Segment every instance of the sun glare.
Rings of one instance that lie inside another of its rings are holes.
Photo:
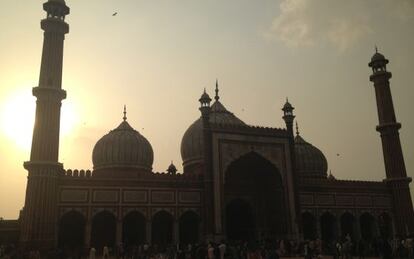
[[[14,143],[19,149],[30,150],[32,138],[33,128],[35,118],[36,98],[31,95],[31,90],[23,90],[17,91],[6,97],[0,109],[1,130],[8,139]],[[64,101],[62,105],[61,118],[61,130],[60,128],[61,137],[68,135],[73,130],[76,120],[76,109],[72,103]]]

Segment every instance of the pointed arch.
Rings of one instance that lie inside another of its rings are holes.
[[[321,236],[322,240],[329,243],[333,241],[337,238],[337,220],[335,216],[331,213],[327,211],[328,212],[323,213],[320,218],[321,230]]]
[[[312,213],[308,212],[303,212],[302,215],[302,228],[305,241],[306,240],[314,240],[317,236],[317,220],[315,216]]]
[[[152,244],[155,244],[164,247],[172,243],[173,239],[173,227],[174,219],[173,215],[169,213],[165,210],[161,210],[159,211],[153,215],[152,220],[152,229],[151,233],[152,240]]]
[[[225,173],[224,192],[226,202],[228,203],[226,210],[231,211],[228,204],[234,199],[242,199],[250,203],[249,207],[240,205],[248,211],[252,215],[254,215],[254,223],[249,227],[254,227],[254,235],[261,238],[276,238],[284,235],[287,230],[287,202],[285,199],[285,193],[283,185],[283,180],[277,167],[268,160],[256,152],[251,151],[238,158],[230,164]],[[237,221],[237,216],[231,217],[227,216],[232,214],[226,213],[225,225],[231,225],[233,221]],[[253,233],[240,235],[244,238],[253,236]],[[246,220],[251,217],[246,214]],[[224,226],[227,229],[232,233],[228,227]]]
[[[191,210],[188,210],[182,214],[179,219],[179,239],[181,244],[194,244],[198,243],[199,239],[199,230],[200,218],[198,214]]]
[[[274,159],[276,158],[269,153],[271,152],[264,152],[261,150],[248,149],[248,148],[243,146],[243,148],[239,147],[235,150],[232,150],[231,154],[230,155],[226,154],[229,156],[224,162],[223,167],[223,172],[227,172],[230,166],[236,162],[237,161],[244,158],[245,157],[253,154],[265,160],[269,163],[275,168],[279,171],[280,165],[280,163]],[[283,175],[280,176],[283,177]]]
[[[389,213],[385,212],[384,212],[379,215],[379,222],[378,222],[380,234],[384,239],[388,240],[393,237],[393,223],[392,218]]]
[[[122,224],[122,236],[123,244],[128,247],[145,243],[146,239],[146,223],[145,216],[140,212],[135,210],[129,212],[124,216]]]
[[[349,235],[352,240],[354,240],[356,239],[355,234],[355,218],[350,212],[346,212],[341,215],[340,220],[341,233],[342,237],[343,238]]]
[[[58,246],[63,252],[67,256],[75,257],[80,255],[83,251],[84,244],[85,228],[86,220],[84,216],[78,211],[72,210],[62,215],[59,221],[58,236]]]
[[[376,237],[377,233],[376,221],[374,216],[368,212],[364,212],[366,213],[361,214],[360,219],[360,225],[361,235],[363,239],[367,241],[371,241]]]
[[[261,178],[262,182],[268,181],[272,182],[278,185],[278,186],[282,186],[282,177],[278,168],[269,160],[260,154],[254,151],[250,151],[239,156],[230,163],[229,164],[224,172],[225,174],[224,183],[226,183],[229,178],[233,176],[232,174],[239,172],[242,172],[242,175],[238,175],[237,177],[246,177],[252,175],[246,175],[250,172],[251,173],[260,170],[261,176],[262,177],[266,175],[267,179]],[[244,170],[238,170],[242,168]],[[257,175],[252,176],[256,177]]]
[[[113,247],[115,246],[116,224],[116,218],[113,213],[106,210],[104,210],[96,214],[95,214],[92,220],[91,237],[91,246],[94,247],[98,251],[102,251],[103,246]]]

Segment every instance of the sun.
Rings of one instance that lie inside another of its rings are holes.
[[[33,130],[35,120],[36,98],[32,96],[30,90],[25,89],[23,90],[19,90],[12,93],[3,100],[3,104],[0,107],[0,125],[2,133],[19,148],[27,151],[30,150],[31,146]],[[60,132],[61,136],[65,136],[71,133],[74,127],[76,120],[76,110],[71,102],[63,101],[61,112],[61,119]]]

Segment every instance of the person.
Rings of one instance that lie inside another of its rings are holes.
[[[109,258],[109,248],[105,245],[103,248],[103,254],[102,258]]]
[[[210,243],[208,244],[207,255],[208,257],[206,258],[211,259],[215,259],[214,252],[215,249],[214,248],[212,244]]]
[[[95,259],[96,249],[93,247],[92,246],[89,252],[89,259]]]
[[[341,257],[342,251],[342,245],[340,241],[337,241],[335,244],[334,256],[332,257],[335,259],[339,259]]]
[[[224,242],[223,240],[219,246],[220,255],[220,259],[224,259],[224,258],[226,251],[226,244]]]
[[[199,245],[198,246],[196,250],[196,257],[194,258],[199,259],[205,259],[207,256],[207,252],[205,248],[205,245],[201,244]]]

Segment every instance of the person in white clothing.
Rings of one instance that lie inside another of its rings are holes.
[[[102,258],[109,258],[109,248],[106,246],[104,246],[103,249],[103,254]]]
[[[96,250],[93,246],[90,250],[89,255],[89,259],[95,259]]]
[[[224,259],[224,258],[226,251],[226,244],[224,242],[223,240],[219,246],[220,255],[220,259]]]

